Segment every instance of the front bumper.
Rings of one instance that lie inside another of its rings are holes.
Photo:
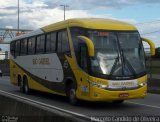
[[[123,90],[115,91],[107,90],[95,87],[91,87],[90,91],[90,95],[89,99],[90,97],[89,101],[107,101],[120,100],[135,99],[140,98],[144,98],[146,96],[147,92],[147,85],[144,86],[133,90]],[[119,96],[122,94],[128,94],[128,96]]]

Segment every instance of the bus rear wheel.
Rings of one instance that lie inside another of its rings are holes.
[[[20,90],[20,92],[24,93],[24,82],[22,81],[18,82],[21,84],[19,84]]]
[[[70,104],[75,105],[77,105],[78,101],[76,97],[76,89],[75,89],[73,84],[69,84],[71,85],[68,85],[67,92],[67,94]]]
[[[23,83],[24,81],[24,93],[26,94],[30,94],[31,92],[31,91],[28,84],[28,79],[26,78],[25,77]]]

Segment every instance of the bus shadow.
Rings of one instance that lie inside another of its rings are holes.
[[[99,109],[103,110],[104,109],[120,109],[124,108],[122,109],[129,108],[135,108],[135,105],[132,105],[126,102],[120,104],[116,104],[111,102],[94,102],[79,100],[77,105],[75,106],[70,105],[69,100],[68,101],[67,97],[53,94],[43,92],[37,91],[32,91],[32,95],[44,98],[48,100],[49,100],[60,103],[60,104],[64,104],[68,106],[77,107],[81,108],[98,110]]]
[[[68,101],[67,97],[59,95],[49,93],[38,91],[32,90],[32,94],[30,95],[32,95],[44,98],[49,100],[53,100],[57,102],[67,103]]]

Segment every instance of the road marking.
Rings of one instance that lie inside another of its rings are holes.
[[[74,115],[75,115],[87,118],[87,119],[91,118],[87,116],[79,113],[74,112],[60,108],[58,108],[58,107],[47,104],[40,102],[29,99],[21,96],[10,93],[2,90],[0,90],[0,92],[7,94],[11,96],[13,96],[17,98],[19,98],[30,101],[31,102],[39,104],[46,106],[50,108],[52,108],[62,111],[73,114]],[[145,104],[139,103],[128,101],[126,101],[126,103],[137,104],[138,105],[150,107],[160,109],[160,106],[156,106]]]
[[[0,90],[1,93],[4,93],[8,95],[8,96],[15,97],[20,99],[27,100],[27,101],[35,103],[41,105],[54,109],[64,112],[69,113],[73,115],[79,116],[87,119],[92,119],[90,117],[79,113],[74,112],[60,108],[58,108],[58,107],[47,104],[37,101],[26,98],[21,96],[10,93],[2,90]]]
[[[160,106],[156,106],[152,105],[144,104],[134,102],[126,101],[126,103],[130,103],[139,105],[144,106],[155,108],[160,109]]]

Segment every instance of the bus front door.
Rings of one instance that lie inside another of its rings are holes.
[[[88,57],[88,49],[85,43],[81,43],[80,42],[78,51],[79,53],[79,57],[78,61],[79,67],[78,71],[77,75],[78,73],[79,87],[79,94],[83,99],[88,98],[88,97],[90,94],[89,89],[90,89],[89,87],[88,76],[89,78],[88,73],[89,69],[87,68],[89,68],[88,63],[89,65],[88,59],[89,55]]]

